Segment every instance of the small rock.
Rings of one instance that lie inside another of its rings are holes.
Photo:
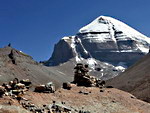
[[[88,92],[84,92],[85,96],[86,95],[90,94]]]
[[[132,96],[130,97],[134,99],[136,97]]]
[[[81,91],[77,92],[80,93],[84,93]]]
[[[67,82],[68,83],[63,83],[63,88],[66,89],[70,90],[71,88],[71,84]]]
[[[113,100],[112,101],[113,103],[117,103]]]
[[[100,90],[100,92],[104,92],[104,90]]]
[[[113,88],[113,86],[106,86],[106,88]]]

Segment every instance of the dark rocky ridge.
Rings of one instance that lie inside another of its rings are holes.
[[[51,58],[50,58],[49,62],[44,65],[52,65],[50,64],[54,65],[57,65],[61,63],[67,62],[67,61],[75,56],[71,47],[70,48],[71,41],[65,42],[67,41],[61,40],[56,44],[55,43],[54,51]]]
[[[96,37],[97,34],[89,34],[93,36],[90,36],[90,37],[83,33],[81,33],[77,35],[80,39],[82,43],[82,44],[86,50],[90,53],[90,55],[96,59],[104,62],[108,62],[114,65],[116,65],[120,62],[125,62],[126,64],[126,66],[131,66],[133,64],[143,56],[146,54],[144,53],[138,49],[136,50],[134,49],[138,47],[137,46],[136,44],[144,45],[144,43],[136,41],[137,40],[133,40],[130,38],[127,39],[129,40],[116,40],[116,42],[112,41],[114,40],[109,40],[105,42],[96,41],[101,37],[93,38],[91,37]],[[147,48],[148,46],[146,43],[145,47]],[[125,38],[127,38],[126,36]]]

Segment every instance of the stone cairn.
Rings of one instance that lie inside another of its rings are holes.
[[[27,90],[28,92],[28,90],[31,86],[32,83],[31,82],[29,79],[24,79],[19,81],[18,78],[16,78],[14,79],[7,84],[8,83],[3,83],[2,87],[1,85],[0,88],[0,96],[3,97],[3,95],[8,96],[10,96],[17,99],[18,101],[21,95],[22,96]]]
[[[54,86],[53,82],[50,82],[45,85],[38,85],[36,86],[34,91],[37,92],[50,93],[54,93],[55,91],[55,84]]]
[[[82,63],[78,63],[75,67],[74,70],[75,68],[74,79],[73,83],[77,84],[79,86],[94,87],[100,87],[104,86],[105,82],[106,81],[103,81],[93,76],[90,76],[88,72],[89,72],[88,69],[88,65],[83,65]]]

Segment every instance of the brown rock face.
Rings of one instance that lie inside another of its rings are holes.
[[[70,59],[74,57],[74,53],[71,47],[70,48],[71,41],[60,40],[55,46],[54,48],[54,52],[53,52],[52,56],[45,65],[49,66],[50,65],[58,65],[58,64],[66,62]]]

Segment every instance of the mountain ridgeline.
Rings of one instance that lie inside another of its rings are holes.
[[[149,52],[150,39],[124,23],[120,21],[110,17],[104,16],[100,16],[93,21],[89,24],[79,30],[79,31],[75,36],[65,37],[64,37],[55,45],[54,50],[52,56],[46,63],[46,65],[51,66],[57,66],[67,62],[71,60],[69,59],[74,59],[75,63],[80,63],[80,62],[84,63],[89,64],[89,67],[93,69],[97,68],[97,67],[103,70],[103,67],[101,66],[102,62],[105,63],[107,68],[112,68],[109,72],[110,74],[112,69],[112,74],[114,70],[118,71],[119,74],[121,72],[119,71],[124,71],[125,69],[133,64],[142,57]],[[100,73],[101,77],[108,75],[108,73],[104,74],[105,73]]]

